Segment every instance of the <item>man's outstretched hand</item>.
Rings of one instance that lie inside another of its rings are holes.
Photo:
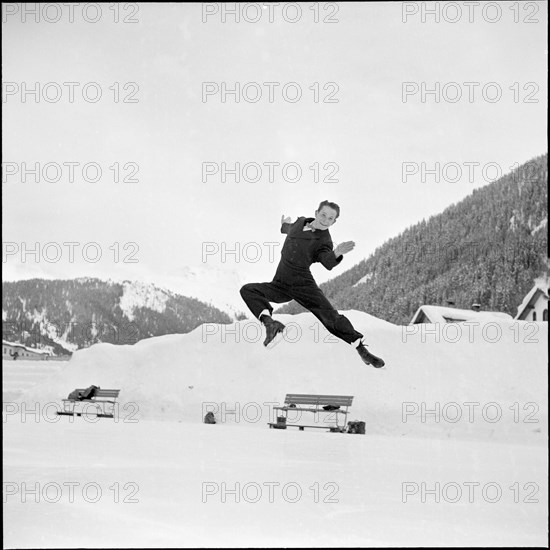
[[[335,247],[334,252],[334,253],[337,259],[340,255],[341,255],[345,254],[349,252],[354,249],[355,243],[352,241],[347,241],[342,243],[341,243]]]
[[[281,224],[286,223],[291,223],[292,221],[293,220],[289,217],[286,217],[285,219],[284,213],[281,218]]]

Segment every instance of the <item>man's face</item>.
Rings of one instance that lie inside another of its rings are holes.
[[[325,230],[335,223],[337,216],[337,211],[327,206],[323,206],[322,209],[315,212],[315,220],[310,224],[316,229]]]

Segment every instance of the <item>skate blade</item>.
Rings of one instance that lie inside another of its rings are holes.
[[[287,329],[283,329],[277,333],[271,342],[264,347],[267,349],[272,349],[276,346],[284,339],[285,331]]]

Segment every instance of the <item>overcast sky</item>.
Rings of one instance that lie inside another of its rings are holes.
[[[453,3],[462,13],[442,1],[438,15],[426,15],[424,3],[386,3],[299,3],[302,13],[286,3],[257,12],[255,6],[242,12],[239,24],[216,4],[139,4],[135,14],[131,4],[119,4],[118,14],[102,3],[102,13],[52,9],[34,16],[13,5],[3,5],[3,236],[5,281],[33,276],[138,279],[181,273],[187,267],[212,267],[238,271],[246,281],[272,280],[283,238],[279,231],[281,216],[311,216],[324,198],[341,204],[341,217],[331,230],[335,243],[353,239],[357,246],[332,273],[314,265],[314,274],[321,283],[369,256],[380,245],[422,219],[438,213],[510,168],[546,151],[547,2],[480,3],[471,15],[464,3]],[[250,164],[239,183],[231,172],[221,181],[222,162],[231,170],[236,162]],[[32,173],[22,178],[23,164],[32,169],[39,162],[38,183]],[[234,88],[239,82],[240,94],[223,96],[215,89]],[[439,182],[429,173],[422,178],[421,168],[432,170],[440,163]],[[21,253],[39,243],[41,258]],[[99,245],[102,255],[98,262],[83,261],[83,250],[93,260]],[[223,247],[241,252],[241,259],[222,255]],[[314,163],[319,163],[320,182],[314,182]],[[117,162],[120,177],[137,181],[114,181]],[[94,182],[95,166],[102,168],[100,181]],[[441,93],[421,96],[422,89],[437,90]],[[24,93],[38,84],[39,96]],[[65,163],[74,163],[74,182]],[[269,166],[272,162],[274,181],[269,182]],[[213,93],[204,96],[204,82]],[[74,263],[67,242],[73,242]]]

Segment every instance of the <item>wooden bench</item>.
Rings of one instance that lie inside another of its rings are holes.
[[[284,402],[284,406],[276,406],[272,408],[275,410],[280,410],[284,412],[285,423],[273,422],[268,423],[271,428],[298,427],[300,431],[304,431],[304,428],[322,428],[344,433],[346,426],[348,410],[353,401],[353,396],[329,395],[299,394],[287,394]],[[288,411],[299,411],[310,412],[316,414],[323,413],[327,414],[332,413],[336,413],[336,426],[320,425],[292,424],[287,424]],[[338,417],[339,414],[344,414],[344,420],[343,426],[339,426]],[[327,406],[336,407],[332,410],[327,410],[323,408]]]
[[[88,408],[91,404],[95,409],[95,413],[97,417],[114,418],[114,408],[118,397],[121,390],[115,389],[97,389],[90,399],[63,399],[63,411],[57,411],[57,415],[80,416],[83,414],[89,414]],[[76,410],[77,404],[85,404],[84,410]],[[82,388],[74,390],[81,393],[86,390]]]

